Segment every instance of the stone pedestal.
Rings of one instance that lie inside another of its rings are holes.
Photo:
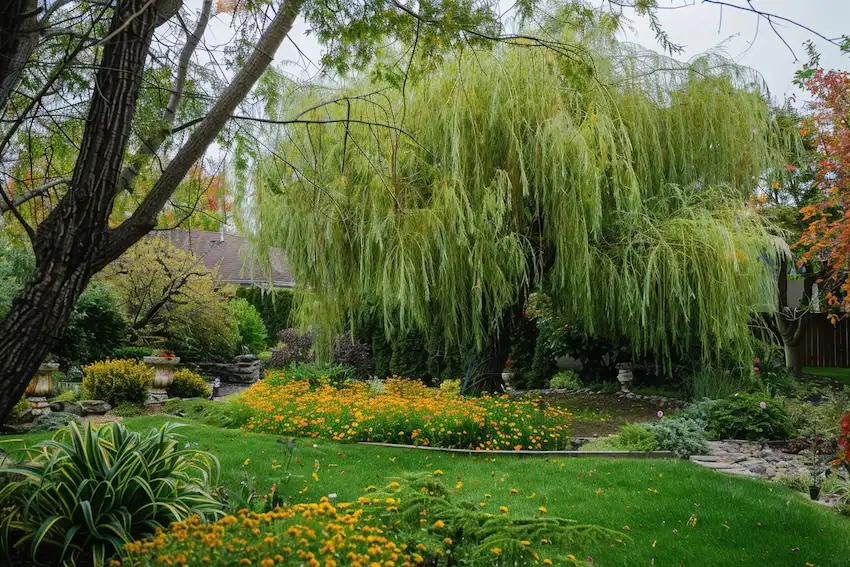
[[[40,397],[29,397],[28,399],[32,405],[31,412],[31,416],[36,417],[42,415],[51,413],[52,411],[46,397]]]
[[[155,405],[164,403],[168,398],[168,392],[164,389],[149,389],[147,399],[145,403],[147,405]]]
[[[631,362],[617,363],[615,367],[619,370],[617,378],[620,383],[622,392],[629,392],[629,389],[633,380],[633,370],[634,366]]]

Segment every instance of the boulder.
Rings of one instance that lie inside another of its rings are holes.
[[[83,416],[83,409],[79,403],[73,402],[51,402],[50,405],[50,409],[55,412],[60,412],[67,413],[79,416]]]
[[[108,403],[101,400],[81,400],[79,404],[82,410],[82,415],[89,415],[93,414],[100,415],[104,414],[110,411],[113,407]]]
[[[260,374],[261,361],[254,357],[254,360],[248,361],[229,363],[201,363],[197,365],[202,374],[216,378],[220,378],[222,382],[250,384],[259,380]],[[245,356],[253,356],[251,355],[242,355]]]

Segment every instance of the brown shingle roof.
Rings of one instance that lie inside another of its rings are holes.
[[[202,259],[205,266],[210,269],[218,268],[217,276],[220,281],[242,285],[268,285],[271,280],[275,287],[292,287],[294,283],[289,266],[284,260],[282,251],[274,248],[271,257],[272,272],[271,277],[261,269],[255,255],[256,251],[246,237],[230,234],[197,230],[175,229],[156,233],[168,239],[173,245]]]

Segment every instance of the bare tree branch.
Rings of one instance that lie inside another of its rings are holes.
[[[198,45],[208,23],[212,7],[212,0],[204,0],[194,31],[190,32],[186,30],[186,42],[183,47],[180,55],[177,73],[169,99],[163,115],[162,126],[151,140],[142,140],[142,146],[139,151],[122,170],[119,182],[119,192],[130,189],[138,174],[140,169],[150,156],[154,155],[165,140],[172,133],[177,111],[184,92],[190,59]]]
[[[44,184],[29,191],[25,192],[11,200],[4,199],[4,202],[0,203],[0,214],[4,213],[10,210],[9,202],[12,207],[16,207],[36,197],[43,195],[53,188],[60,185],[71,183],[71,178],[58,178]]]

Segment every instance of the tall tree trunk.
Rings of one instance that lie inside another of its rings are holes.
[[[489,392],[494,393],[502,391],[503,380],[502,376],[511,348],[511,340],[513,332],[522,316],[527,297],[527,293],[521,293],[516,304],[502,317],[498,328],[489,344],[480,352],[472,353],[468,361],[467,370],[461,385],[461,392],[465,395],[473,395],[482,392]]]
[[[68,192],[37,230],[33,246],[36,259],[34,274],[0,325],[0,424],[4,421],[23,393],[42,360],[67,324],[73,306],[93,275],[146,234],[154,226],[158,213],[194,163],[203,153],[268,66],[283,39],[288,34],[304,0],[283,0],[273,20],[238,73],[216,101],[208,114],[177,153],[133,215],[116,229],[110,229],[108,222],[119,181],[145,62],[155,27],[172,17],[180,7],[180,0],[118,0],[103,50],[78,158]]]
[[[788,264],[787,259],[783,259],[780,263],[778,276],[779,300],[778,310],[775,318],[784,349],[785,359],[785,367],[796,377],[801,377],[803,373],[802,339],[808,323],[810,305],[814,283],[818,277],[814,274],[807,275],[804,280],[804,290],[797,309],[791,308],[788,303]]]
[[[39,12],[38,0],[5,0],[5,5],[0,8],[0,115],[5,107],[11,94],[12,90],[17,83],[21,72],[38,44],[39,37],[37,16]]]

